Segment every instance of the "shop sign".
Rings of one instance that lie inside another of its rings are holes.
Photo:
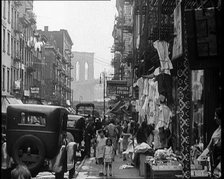
[[[29,97],[30,95],[30,90],[24,90],[24,96],[25,96]]]
[[[174,33],[175,35],[173,45],[173,51],[172,55],[173,54],[172,58],[173,60],[178,58],[182,56],[183,52],[183,34],[182,36],[183,32],[182,19],[183,8],[182,7],[182,3],[180,2],[176,7],[174,10]]]
[[[34,94],[39,94],[39,87],[31,87],[31,93]]]
[[[21,80],[16,80],[15,83],[15,89],[14,87],[15,90],[19,90],[21,85]]]
[[[107,82],[107,95],[108,97],[115,96],[120,96],[121,98],[125,98],[129,96],[129,87],[127,85],[127,81],[123,80],[110,80],[108,81]]]

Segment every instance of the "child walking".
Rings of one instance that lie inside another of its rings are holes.
[[[103,159],[104,153],[104,149],[106,145],[106,141],[107,139],[104,134],[104,132],[102,129],[98,131],[99,136],[97,138],[96,151],[96,155],[97,163],[100,165],[102,165],[102,167],[100,171],[99,172],[100,177],[102,174],[103,176],[103,168],[104,164],[103,166],[104,162]]]
[[[104,165],[105,171],[105,175],[106,177],[109,169],[109,175],[112,176],[112,163],[114,160],[114,149],[112,143],[112,139],[108,138],[106,141],[106,145],[104,149]]]

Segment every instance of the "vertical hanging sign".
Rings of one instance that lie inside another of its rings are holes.
[[[183,54],[183,42],[182,44],[183,36],[183,31],[182,33],[183,27],[182,22],[183,8],[182,3],[179,3],[174,10],[174,35],[175,35],[173,43],[173,50],[172,55],[173,53],[172,58],[173,60],[178,58],[182,56]]]

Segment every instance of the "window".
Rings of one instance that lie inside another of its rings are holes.
[[[5,67],[3,67],[3,69],[2,74],[3,72],[2,77],[2,90],[5,91]]]
[[[46,115],[39,113],[28,113],[22,112],[20,115],[19,123],[17,124],[22,125],[40,126],[46,126]]]
[[[8,36],[7,43],[8,41],[7,46],[7,52],[9,56],[10,54],[10,33],[8,31]]]
[[[14,45],[13,41],[13,37],[11,35],[11,57],[12,59],[14,55],[13,50],[13,43]]]
[[[16,57],[16,39],[14,39],[14,57]]]
[[[18,81],[19,77],[19,69],[16,69],[16,78]]]
[[[17,21],[16,23],[17,17],[17,13],[15,9],[14,14],[14,28],[17,29]]]
[[[85,62],[85,80],[88,80],[88,64],[89,63]]]
[[[6,1],[3,1],[3,18],[6,19]]]
[[[7,92],[9,92],[10,86],[10,70],[11,69],[7,68]]]
[[[5,52],[5,45],[6,31],[4,27],[3,30],[3,43],[2,41],[3,45],[2,43],[3,48],[3,52]]]
[[[13,91],[13,83],[15,79],[14,72],[13,68],[11,66],[11,91]]]
[[[8,23],[10,23],[10,0],[8,0]]]
[[[14,82],[16,79],[16,70],[14,68],[14,73],[13,71],[14,77]]]
[[[14,25],[14,21],[13,16],[14,18],[14,11],[12,7],[11,10],[11,14],[12,12],[11,19],[11,28],[15,28],[13,27]]]
[[[80,67],[80,66],[79,62],[76,62],[76,81],[79,81]]]

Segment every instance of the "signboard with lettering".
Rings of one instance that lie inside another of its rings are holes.
[[[39,87],[31,87],[30,92],[33,94],[39,94]]]
[[[109,97],[116,96],[120,96],[121,98],[125,98],[129,96],[129,87],[127,85],[127,81],[121,80],[110,80],[108,81],[107,82],[107,96]]]

